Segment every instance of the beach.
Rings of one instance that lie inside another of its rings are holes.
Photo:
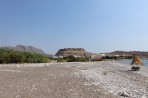
[[[100,62],[75,62],[67,63],[69,62],[61,63],[52,62],[50,63],[28,64],[1,64],[0,67],[0,97],[3,98],[122,98],[126,97],[133,98],[148,98],[148,67],[142,65],[140,71],[131,71],[131,65],[127,64],[122,64],[115,61],[102,61]]]

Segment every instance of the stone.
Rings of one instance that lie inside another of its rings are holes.
[[[129,97],[129,93],[128,95],[127,93],[122,91],[123,92],[119,92],[119,95],[125,97]]]

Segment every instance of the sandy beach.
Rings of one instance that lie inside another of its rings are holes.
[[[87,62],[65,63],[57,63],[53,62],[53,63],[30,64],[1,64],[0,67],[0,98],[122,98],[126,97],[133,98],[148,98],[148,67],[144,66],[141,67],[140,71],[130,71],[131,67],[131,65],[123,64],[118,63],[114,61],[104,61],[100,62]]]

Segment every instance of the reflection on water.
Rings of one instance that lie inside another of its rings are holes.
[[[131,64],[132,60],[126,60],[128,59],[124,60],[119,60],[118,62],[126,64]],[[148,66],[148,60],[146,60],[140,59],[143,61],[144,65]]]

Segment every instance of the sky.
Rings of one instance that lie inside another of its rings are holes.
[[[30,45],[41,49],[47,53],[51,54],[55,54],[59,49],[66,48],[85,48],[85,50],[90,52],[97,53],[110,52],[118,50],[129,51],[148,51],[148,45],[147,47],[148,37],[148,0],[0,0],[0,46],[7,46],[24,45],[28,46]]]

